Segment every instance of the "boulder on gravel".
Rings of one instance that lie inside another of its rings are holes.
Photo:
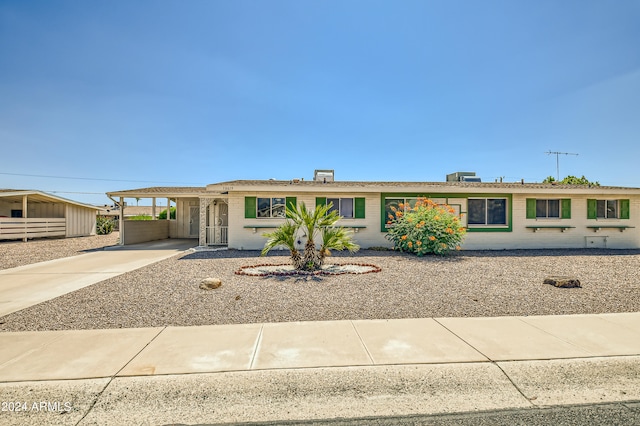
[[[552,285],[556,287],[563,288],[581,288],[581,283],[577,278],[573,277],[549,277],[544,279],[543,283]]]
[[[222,285],[222,281],[218,278],[206,278],[201,281],[199,288],[208,290],[212,289],[216,289]]]

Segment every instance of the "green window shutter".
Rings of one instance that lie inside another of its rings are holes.
[[[256,201],[256,197],[245,197],[245,218],[256,218],[257,208]]]
[[[297,197],[286,197],[286,199],[285,206],[290,209],[295,210],[297,206]]]
[[[528,198],[526,200],[526,218],[529,219],[535,219],[536,217],[536,199],[532,199]]]
[[[597,217],[597,200],[593,199],[588,199],[587,202],[587,218],[590,219],[596,219]]]
[[[561,218],[564,219],[571,219],[571,199],[562,199],[561,202]]]
[[[623,199],[619,201],[620,207],[620,219],[629,219],[630,217],[630,200],[628,199]]]
[[[365,217],[365,198],[355,198],[354,203],[355,201],[355,218],[358,219],[364,219]]]
[[[316,197],[316,207],[321,206],[325,206],[327,202],[326,201],[326,197]]]

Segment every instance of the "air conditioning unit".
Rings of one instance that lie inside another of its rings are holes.
[[[476,176],[476,172],[455,172],[446,176],[446,182],[481,182],[481,178]]]
[[[314,173],[314,181],[325,182],[333,182],[334,180],[334,170],[315,170]]]

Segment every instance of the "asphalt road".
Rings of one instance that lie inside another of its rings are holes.
[[[463,426],[546,426],[550,425],[559,426],[573,426],[596,425],[619,426],[640,425],[640,402],[570,406],[565,406],[549,408],[536,408],[528,409],[449,414],[443,415],[421,415],[390,417],[365,417],[346,419],[332,419],[290,422],[286,421],[268,422],[236,423],[245,426],[332,426],[355,425],[399,426],[412,425]]]

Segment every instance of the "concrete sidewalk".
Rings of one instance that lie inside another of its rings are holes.
[[[0,317],[5,315],[116,276],[165,259],[197,245],[196,240],[171,239],[127,246],[116,246],[103,250],[4,270],[0,270]]]
[[[543,407],[558,405],[640,400],[640,313],[527,317],[417,319],[311,322],[136,329],[0,333],[0,393],[7,396],[2,400],[69,402],[74,408],[62,418],[70,424],[119,424],[125,416],[130,423],[230,422],[347,417],[377,415],[401,415]],[[47,424],[52,413],[27,409],[24,413],[2,414],[0,423],[23,418]]]

